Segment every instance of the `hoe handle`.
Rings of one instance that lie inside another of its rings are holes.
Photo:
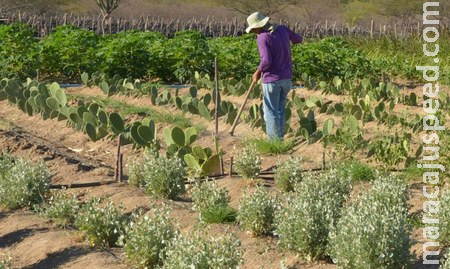
[[[231,128],[229,132],[232,137],[233,135],[233,134],[243,110],[248,100],[250,94],[253,89],[255,83],[253,80],[245,96],[244,102],[240,108],[235,119]]]

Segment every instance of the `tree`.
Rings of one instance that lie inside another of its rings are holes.
[[[226,0],[218,0],[219,3],[228,8],[234,11],[236,11],[242,14],[249,15],[254,12],[258,11],[267,16],[270,16],[279,12],[287,8],[288,6],[293,5],[299,2],[299,0],[238,0],[234,1]]]
[[[104,26],[106,21],[109,17],[112,12],[119,6],[120,2],[120,0],[95,0],[98,6],[100,7],[102,15],[103,19],[102,17],[101,29],[103,34],[104,34]]]
[[[415,20],[417,16],[423,14],[423,6],[424,0],[380,0],[381,8],[381,14],[389,18],[397,19],[404,27],[409,27],[414,20]]]

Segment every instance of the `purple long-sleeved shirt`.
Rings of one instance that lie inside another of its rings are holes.
[[[258,34],[257,41],[260,57],[260,62],[258,69],[263,72],[262,79],[262,83],[269,83],[283,79],[292,79],[292,64],[290,42],[295,44],[303,42],[302,36],[295,33],[285,26],[281,25],[271,32],[267,31]]]

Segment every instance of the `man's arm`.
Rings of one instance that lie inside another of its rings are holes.
[[[303,42],[303,36],[301,34],[297,34],[288,28],[289,37],[290,41],[294,44],[298,44]]]
[[[272,59],[270,51],[268,44],[267,36],[263,34],[258,35],[257,43],[258,47],[260,56],[260,63],[257,69],[263,72],[267,71],[270,67],[272,63]]]

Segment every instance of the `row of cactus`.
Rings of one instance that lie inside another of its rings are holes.
[[[360,81],[343,81],[340,77],[335,77],[331,82],[321,81],[317,83],[314,78],[311,77],[306,74],[303,74],[302,79],[306,88],[311,89],[321,89],[323,93],[328,94],[337,94],[335,95],[349,94],[352,99],[356,99],[363,98],[368,95],[373,100],[382,100],[391,102],[395,104],[401,103],[412,106],[418,106],[416,93],[401,94],[398,86],[390,82],[382,82],[367,78]]]
[[[141,81],[137,80],[131,81],[133,80],[127,78],[123,78],[119,75],[115,75],[112,77],[104,73],[99,72],[95,72],[90,76],[86,73],[81,74],[81,79],[84,85],[89,86],[87,87],[97,86],[108,96],[114,95],[119,92],[126,95],[133,94],[140,91],[143,91],[143,87]]]
[[[0,81],[0,100],[8,100],[12,103],[17,105],[21,110],[29,115],[40,114],[44,120],[57,118],[59,120],[66,120],[68,125],[78,130],[86,133],[92,141],[96,141],[109,135],[112,138],[122,133],[124,144],[132,143],[138,146],[146,146],[152,143],[156,138],[156,132],[155,123],[149,119],[145,119],[141,121],[137,121],[131,124],[125,125],[124,121],[118,113],[108,113],[98,104],[94,102],[90,103],[86,103],[82,100],[78,100],[75,105],[69,105],[67,95],[57,82],[48,85],[29,79],[25,84],[18,80],[14,79],[4,79]]]

